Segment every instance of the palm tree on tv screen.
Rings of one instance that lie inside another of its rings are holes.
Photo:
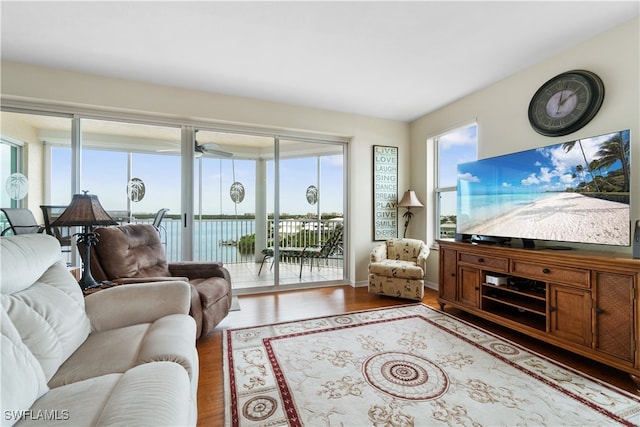
[[[621,192],[630,192],[630,181],[628,160],[629,156],[629,142],[625,143],[619,134],[615,134],[608,140],[602,143],[598,152],[600,157],[597,161],[600,168],[606,168],[612,166],[617,160],[621,162],[623,185],[621,190]]]

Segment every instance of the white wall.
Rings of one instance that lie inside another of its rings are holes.
[[[631,129],[632,159],[632,172],[631,219],[640,219],[640,106],[640,33],[638,18],[598,36],[547,61],[532,67],[416,120],[411,125],[411,186],[422,199],[429,193],[433,178],[425,165],[433,161],[426,142],[429,138],[476,119],[478,128],[479,159],[627,129]],[[603,80],[605,87],[605,99],[599,112],[589,124],[573,134],[554,138],[541,136],[530,127],[527,114],[529,102],[532,96],[541,85],[553,76],[574,69],[585,69],[596,73]],[[433,242],[433,229],[427,226],[435,221],[435,213],[432,200],[428,200],[429,209],[417,210],[412,225],[414,236]],[[427,280],[437,282],[438,251],[431,251]],[[610,251],[612,247],[588,245],[590,249]],[[631,252],[630,247],[614,250]]]
[[[349,280],[353,283],[366,281],[369,252],[374,244],[372,240],[372,145],[387,145],[399,147],[399,192],[409,187],[409,124],[403,122],[379,119],[223,95],[102,77],[8,62],[2,62],[2,74],[1,89],[3,101],[23,101],[70,107],[97,108],[121,112],[132,112],[172,118],[256,126],[276,129],[305,131],[350,137],[349,151],[348,212],[351,220],[348,225]]]

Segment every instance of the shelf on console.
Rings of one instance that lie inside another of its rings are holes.
[[[529,289],[525,290],[515,289],[511,285],[499,286],[488,283],[482,283],[483,287],[487,289],[493,289],[499,292],[503,292],[509,294],[520,295],[524,297],[533,299],[541,301],[546,301],[546,287],[542,282],[537,282],[538,289]]]
[[[543,331],[546,330],[546,302],[545,291],[524,291],[512,289],[505,286],[497,286],[490,284],[482,283],[482,287],[481,298],[482,298],[481,309],[523,324]]]
[[[502,301],[486,298],[488,299],[483,300],[483,312],[492,314],[501,318],[516,322],[521,325],[530,327],[538,330],[544,332],[546,331],[546,316],[536,311],[530,311],[507,304]]]

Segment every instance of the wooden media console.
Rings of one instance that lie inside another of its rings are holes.
[[[441,240],[439,264],[439,303],[442,310],[448,305],[629,373],[640,390],[640,316],[638,305],[640,278],[640,261],[626,254],[603,252],[590,252],[579,250],[558,251],[544,248],[527,249]]]

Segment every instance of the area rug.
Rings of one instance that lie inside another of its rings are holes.
[[[442,425],[493,426],[501,425],[568,426],[640,425],[640,399],[632,394],[580,373],[501,337],[422,304],[411,304],[279,324],[226,330],[224,336],[225,425],[234,427],[259,426],[431,426]]]

